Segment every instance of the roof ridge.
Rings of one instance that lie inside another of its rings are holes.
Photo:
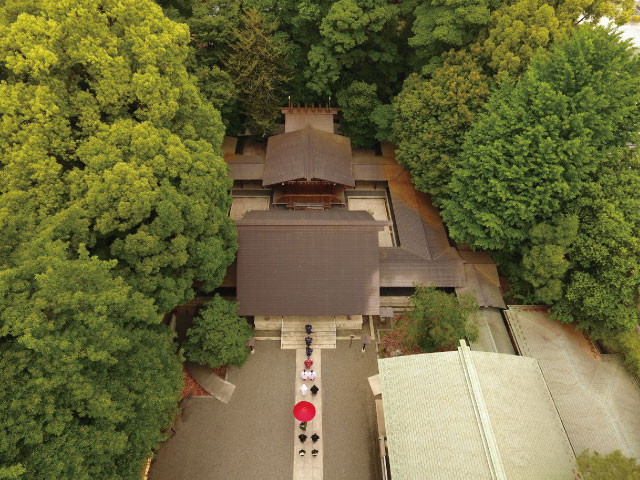
[[[474,364],[470,349],[466,344],[465,340],[460,340],[460,345],[458,349],[459,356],[468,386],[472,402],[476,416],[480,433],[482,438],[488,464],[492,479],[499,480],[508,480],[504,468],[486,404],[479,380],[477,371]]]

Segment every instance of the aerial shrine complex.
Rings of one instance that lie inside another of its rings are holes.
[[[362,327],[362,315],[379,315],[403,299],[415,283],[474,292],[481,306],[504,308],[495,264],[480,253],[465,251],[462,256],[449,240],[438,213],[426,195],[415,190],[406,171],[395,161],[392,145],[383,143],[381,151],[353,149],[349,138],[336,134],[334,128],[337,109],[324,106],[302,107],[282,108],[285,119],[284,132],[269,137],[266,146],[254,143],[240,148],[227,141],[225,155],[234,182],[232,216],[237,222],[239,248],[236,261],[229,270],[222,287],[235,287],[240,315],[253,317],[257,329],[286,328],[288,323],[307,323],[306,317],[314,317],[315,321],[352,329]]]

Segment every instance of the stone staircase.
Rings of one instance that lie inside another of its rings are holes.
[[[281,349],[306,349],[305,337],[309,336],[313,338],[313,342],[311,346],[314,349],[331,348],[336,349],[336,325],[335,320],[332,321],[310,322],[313,328],[312,334],[308,335],[305,330],[305,323],[298,321],[283,321],[281,325]]]

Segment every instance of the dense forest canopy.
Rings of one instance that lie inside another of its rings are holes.
[[[160,317],[193,296],[194,281],[210,292],[218,286],[237,249],[235,229],[229,217],[231,179],[220,152],[224,133],[268,136],[278,120],[278,110],[290,96],[293,103],[330,103],[341,108],[341,128],[355,146],[370,148],[379,140],[397,144],[397,158],[412,175],[413,183],[439,205],[454,240],[491,251],[517,299],[550,304],[556,316],[620,345],[634,344],[619,335],[637,326],[640,274],[640,158],[630,144],[638,143],[640,61],[612,30],[593,26],[606,17],[621,25],[631,17],[634,0],[164,0],[0,0],[0,386],[0,479],[134,479],[164,436],[181,391],[181,357]],[[247,330],[231,305],[216,297],[192,330],[186,354],[210,365],[243,362]]]
[[[236,250],[235,228],[228,216],[231,182],[220,149],[224,131],[219,112],[200,94],[195,77],[184,66],[191,52],[188,26],[168,20],[158,5],[148,0],[47,0],[34,2],[0,1],[0,363],[0,478],[93,479],[138,478],[145,461],[165,436],[162,432],[171,423],[182,388],[182,369],[170,331],[161,322],[163,313],[192,298],[194,281],[201,281],[204,291],[217,288]]]

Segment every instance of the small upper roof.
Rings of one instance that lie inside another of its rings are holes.
[[[269,137],[267,146],[266,161],[263,180],[263,187],[289,181],[300,180],[322,180],[353,187],[355,183],[351,163],[351,144],[349,138],[312,128],[308,126],[302,129]]]

